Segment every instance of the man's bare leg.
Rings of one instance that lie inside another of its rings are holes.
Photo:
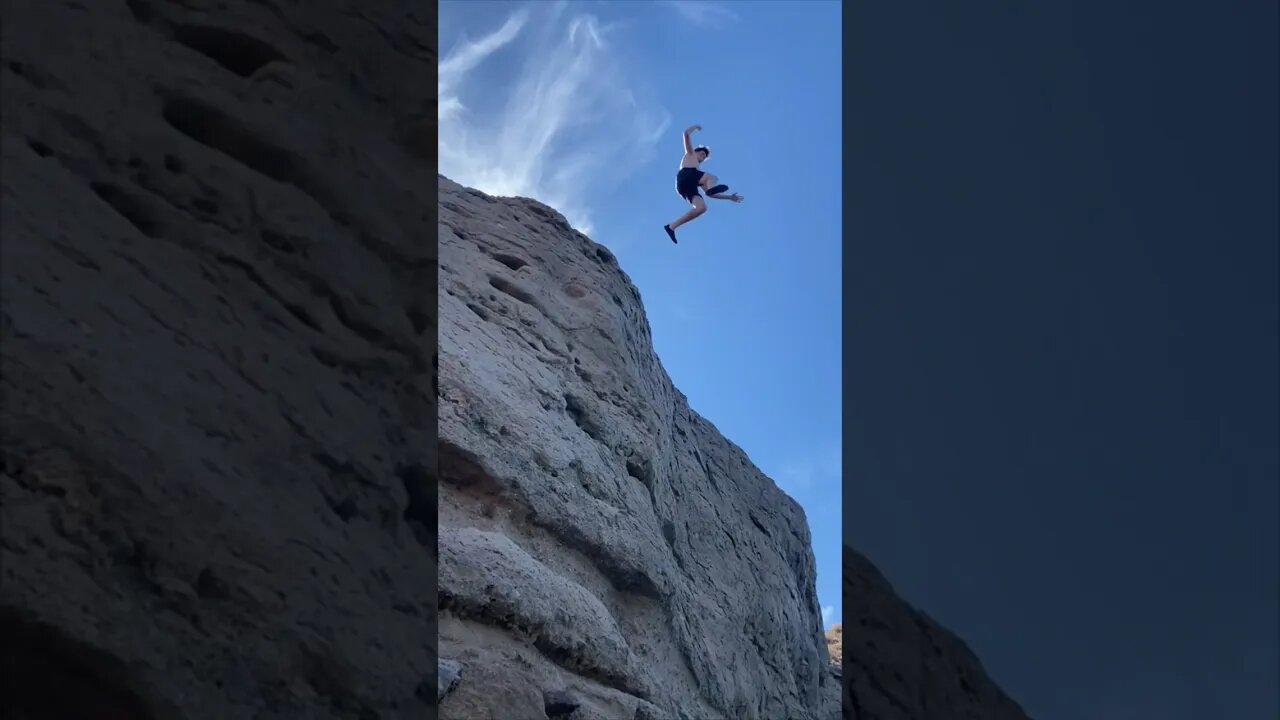
[[[694,201],[695,205],[692,209],[684,214],[679,218],[668,225],[674,229],[692,220],[706,212],[705,202],[700,197]]]
[[[719,177],[708,174],[704,174],[700,180],[699,185],[708,196],[718,199],[733,199],[733,196],[725,194],[728,189],[727,185],[719,184]]]
[[[693,208],[671,223],[663,228],[674,243],[676,240],[674,229],[692,220],[706,212],[706,206],[705,202],[701,196],[696,196],[690,201]]]

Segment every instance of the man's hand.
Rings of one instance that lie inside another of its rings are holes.
[[[686,135],[696,131],[700,131],[702,129],[702,125],[694,124],[689,127],[685,132]]]
[[[742,202],[744,198],[740,194],[736,193],[732,194],[727,198],[735,202]]]

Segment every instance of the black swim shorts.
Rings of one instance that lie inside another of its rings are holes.
[[[705,173],[697,168],[681,168],[677,174],[676,183],[676,188],[679,195],[683,198],[691,202],[694,198],[700,196],[699,189],[699,182]]]

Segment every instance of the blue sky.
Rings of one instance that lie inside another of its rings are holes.
[[[444,2],[440,4],[440,169],[447,177],[489,193],[535,197],[561,210],[574,225],[613,250],[643,296],[659,357],[689,402],[805,508],[812,529],[824,623],[840,622],[841,467],[841,8],[835,0],[803,2]],[[680,245],[672,245],[661,228],[689,208],[674,191],[674,177],[682,155],[681,130],[694,123],[704,126],[694,141],[711,146],[714,155],[703,167],[746,198],[741,204],[709,200],[709,213],[679,229]]]

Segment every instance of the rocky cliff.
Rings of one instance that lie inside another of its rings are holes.
[[[423,3],[306,1],[15,0],[4,4],[0,183],[2,194],[0,409],[0,668],[6,677],[0,716],[32,719],[425,718],[435,713],[432,625],[436,606],[431,529],[433,297],[434,133],[430,132],[435,23]]]
[[[864,556],[846,546],[843,552],[843,583],[844,619],[839,639],[844,655],[843,702],[845,716],[854,720],[1028,720],[1021,708],[988,678],[979,659],[962,640],[901,599],[887,580]]]
[[[536,202],[488,197],[435,178],[430,86],[436,30],[421,3],[257,0],[109,1],[6,2],[0,49],[4,111],[0,118],[0,666],[7,683],[0,715],[33,719],[499,718],[831,720],[839,714],[839,670],[828,665],[804,514],[673,389],[654,355],[639,296],[611,255]],[[851,657],[843,700],[861,718],[1021,718],[960,643],[904,604],[865,561],[845,567]],[[434,405],[436,249],[429,239],[440,202],[440,481],[437,499]],[[430,643],[438,607],[442,660]]]
[[[560,214],[531,200],[490,197],[441,178],[439,194],[440,289],[439,534],[440,651],[457,680],[441,703],[441,718],[630,718],[829,720],[838,715],[838,690],[830,672],[815,588],[815,566],[804,512],[705,419],[693,411],[662,368],[655,353],[639,293],[607,249],[570,228]]]

